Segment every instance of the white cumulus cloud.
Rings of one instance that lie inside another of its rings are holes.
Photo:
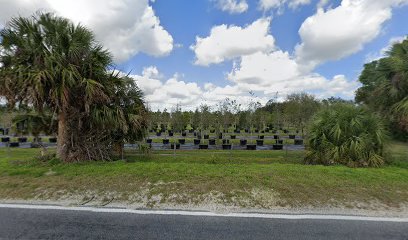
[[[234,69],[228,74],[228,79],[234,83],[240,88],[261,92],[265,95],[269,95],[278,92],[282,95],[305,91],[314,93],[319,97],[335,96],[352,97],[358,85],[355,81],[349,81],[342,75],[335,76],[333,79],[328,79],[316,73],[310,72],[304,73],[299,65],[288,53],[279,50],[271,53],[256,53],[252,55],[244,56],[235,64]]]
[[[81,23],[93,30],[98,41],[99,41],[112,52],[116,61],[122,62],[141,52],[154,56],[164,56],[170,53],[173,48],[173,38],[160,24],[160,20],[155,14],[153,9],[149,4],[149,0],[84,0],[80,1],[60,0],[1,0],[0,21],[3,25],[7,21],[13,16],[21,15],[28,16],[39,10],[44,11],[51,11],[68,18],[77,23]]]
[[[218,86],[212,83],[207,83],[201,86],[194,82],[184,80],[182,75],[176,73],[173,76],[166,80],[157,79],[158,77],[162,78],[162,75],[155,66],[151,66],[144,69],[141,75],[129,75],[129,77],[133,78],[144,93],[146,102],[147,102],[151,109],[171,109],[178,104],[184,109],[189,110],[193,110],[201,104],[204,103],[215,107],[216,105],[227,97],[238,102],[244,106],[246,106],[251,100],[251,97],[246,89],[242,89],[239,85],[235,84],[234,85]],[[266,96],[257,96],[252,100],[260,102],[264,104],[270,99]]]
[[[302,5],[306,5],[311,3],[311,0],[260,0],[259,3],[259,8],[262,10],[266,11],[272,9],[280,9],[284,7],[286,3],[291,9],[295,9],[298,7]]]
[[[316,14],[307,18],[300,28],[299,32],[302,42],[296,48],[296,53],[299,63],[303,64],[309,70],[324,62],[332,60],[338,60],[361,50],[365,44],[371,41],[380,34],[384,22],[391,18],[392,14],[392,8],[408,2],[408,0],[343,0],[340,6],[326,11],[320,7]]]
[[[237,61],[233,70],[228,74],[229,84],[222,86],[212,83],[206,83],[202,86],[187,80],[180,74],[174,74],[171,78],[164,80],[161,74],[156,67],[148,67],[144,69],[142,75],[130,75],[144,92],[146,101],[152,109],[170,109],[177,104],[188,110],[194,109],[204,102],[213,107],[226,98],[235,100],[245,108],[251,100],[265,104],[270,99],[278,92],[281,99],[288,94],[299,92],[308,92],[314,94],[319,98],[326,98],[332,96],[340,96],[346,98],[353,98],[354,92],[359,86],[358,82],[349,80],[343,75],[336,75],[332,79],[328,79],[316,73],[311,72],[306,74],[299,71],[299,67],[295,60],[286,52],[279,50],[271,53],[263,53],[259,52],[247,56],[243,56],[241,60]],[[252,99],[249,92],[256,92],[256,97]]]
[[[185,82],[180,74],[175,74],[170,78],[164,81],[160,80],[161,76],[156,67],[152,66],[144,69],[142,75],[129,75],[129,77],[133,78],[144,93],[147,102],[152,109],[162,109],[166,108],[169,109],[177,104],[180,104],[184,106],[194,106],[202,101],[203,90],[194,82]]]
[[[216,0],[216,3],[217,7],[223,11],[229,12],[229,13],[233,14],[237,14],[242,13],[247,11],[249,6],[246,0]]]
[[[274,49],[274,39],[272,35],[270,35],[269,30],[271,19],[269,18],[260,18],[251,24],[245,27],[221,25],[212,28],[209,36],[204,38],[196,37],[196,43],[190,47],[195,53],[196,59],[195,64],[204,66],[208,66],[211,64],[217,64],[227,60],[233,59],[241,56],[251,54],[260,51],[270,51]]]

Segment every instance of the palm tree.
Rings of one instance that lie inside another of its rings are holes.
[[[343,164],[351,166],[372,166],[376,167],[384,164],[386,132],[380,118],[360,107],[350,104],[344,104],[340,103],[327,106],[316,114],[310,127],[309,134],[307,154],[305,161],[310,164]]]
[[[110,109],[107,113],[111,112],[113,116],[108,118],[111,122],[110,123],[111,135],[110,139],[115,146],[116,152],[123,155],[123,146],[125,142],[133,142],[142,139],[147,133],[147,127],[148,111],[145,106],[143,99],[143,94],[136,84],[134,80],[128,77],[117,78],[119,81],[114,85],[109,94],[111,96],[109,105],[107,105]],[[99,114],[103,108],[95,108],[93,114],[95,121],[101,121],[101,123],[106,122],[107,118],[106,117],[101,118]]]
[[[129,106],[121,100],[128,94],[132,100],[138,99],[137,106],[143,105],[140,89],[133,88],[131,92],[123,89],[129,85],[129,80],[124,80],[119,74],[109,70],[112,60],[110,53],[95,42],[92,32],[80,25],[75,25],[68,20],[49,13],[35,15],[29,18],[18,17],[12,19],[0,33],[1,42],[0,61],[0,89],[5,88],[0,94],[4,96],[10,104],[22,103],[32,105],[37,112],[42,113],[45,109],[49,109],[56,114],[58,123],[58,145],[57,149],[58,155],[63,161],[77,161],[87,159],[107,159],[112,131],[119,129],[126,131],[129,126],[123,111]],[[133,119],[132,115],[127,115]],[[136,89],[136,93],[132,91]]]
[[[377,61],[374,61],[365,65],[364,69],[359,79],[363,85],[357,92],[355,101],[367,104],[373,109],[381,113],[385,118],[390,120],[393,125],[392,127],[398,129],[399,134],[407,140],[408,138],[408,38],[400,43],[394,44],[391,49],[387,52],[387,56]]]

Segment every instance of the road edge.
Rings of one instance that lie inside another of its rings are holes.
[[[104,207],[84,206],[65,206],[57,205],[35,204],[0,203],[0,208],[22,209],[43,210],[75,211],[82,211],[100,213],[121,213],[145,215],[171,215],[190,216],[213,217],[248,218],[278,219],[295,220],[330,220],[353,221],[363,221],[386,222],[397,222],[408,223],[408,218],[390,217],[376,217],[370,216],[348,215],[310,214],[296,214],[262,213],[247,213],[243,212],[223,213],[218,213],[207,211],[197,211],[175,210],[158,210],[136,209]]]

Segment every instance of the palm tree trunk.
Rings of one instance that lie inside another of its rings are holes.
[[[66,113],[62,112],[58,115],[58,125],[57,146],[57,154],[60,159],[65,162],[69,162],[70,161],[69,156],[69,152],[70,140],[68,128],[69,128]]]
[[[122,142],[115,142],[114,145],[114,150],[123,161],[123,158],[124,146]]]

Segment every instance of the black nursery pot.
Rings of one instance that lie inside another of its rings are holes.
[[[161,132],[157,132],[156,135],[157,136],[161,136]]]
[[[200,143],[200,139],[194,139],[194,143],[195,145],[199,145]]]
[[[174,134],[173,132],[169,132],[169,136],[171,137],[175,135]]]
[[[222,133],[219,133],[218,138],[220,139],[224,138],[223,137]]]
[[[5,143],[10,141],[10,138],[8,137],[2,137],[1,140],[1,142]]]
[[[263,146],[264,140],[260,139],[257,139],[256,141],[258,146]]]
[[[240,145],[243,146],[245,146],[247,144],[247,140],[245,139],[241,139],[240,141]]]
[[[188,131],[190,132],[188,133],[193,133],[195,131],[192,129]]]
[[[279,139],[279,135],[274,135],[274,137],[273,135],[274,139]]]
[[[283,144],[283,140],[280,139],[276,139],[276,144],[279,144],[277,145],[281,144],[280,145]]]
[[[249,129],[245,129],[245,133],[249,133]]]
[[[19,137],[18,140],[18,142],[23,143],[27,142],[27,138],[25,137]]]
[[[209,145],[216,145],[216,140],[214,139],[209,139]]]
[[[264,139],[264,135],[259,135],[258,138],[260,139]]]
[[[297,137],[294,135],[289,135],[289,139],[295,139]]]
[[[209,139],[209,135],[205,134],[204,137],[204,139]]]
[[[257,129],[256,128],[254,132],[256,133],[259,133],[259,130]]]
[[[289,133],[289,131],[285,129],[286,130],[283,130],[285,134]]]
[[[51,138],[49,138],[49,142],[52,143],[56,143],[57,142],[57,138],[53,137]]]
[[[283,145],[279,144],[275,144],[274,146],[273,144],[273,150],[283,150]]]
[[[227,139],[223,139],[223,144],[229,144],[229,140]]]
[[[240,133],[240,130],[237,129],[233,132],[237,133]]]
[[[230,135],[231,139],[236,139],[236,135],[231,135],[231,137]]]
[[[39,143],[30,143],[30,148],[40,148],[42,145]]]
[[[256,145],[254,144],[247,144],[249,145],[245,145],[247,146],[247,150],[256,150]]]
[[[222,147],[223,150],[231,150],[232,149],[232,145],[230,144],[223,144]]]
[[[174,149],[174,146],[176,149],[180,149],[180,144],[178,143],[176,145],[174,143],[171,143],[171,146],[170,147],[171,147],[171,149]],[[174,145],[175,145],[175,146]]]
[[[150,143],[152,143],[152,139],[146,139],[146,143],[152,144]]]
[[[19,147],[19,142],[10,142],[9,145],[11,147]]]
[[[163,140],[163,144],[169,144],[169,139],[163,139],[162,142]]]
[[[186,132],[182,132],[182,134],[180,134],[184,137],[187,135]]]
[[[178,139],[178,142],[181,144],[185,144],[186,140],[184,139]]]
[[[295,145],[303,145],[303,139],[295,139],[294,142]]]
[[[200,144],[199,147],[199,149],[208,149],[208,145],[206,144]]]

